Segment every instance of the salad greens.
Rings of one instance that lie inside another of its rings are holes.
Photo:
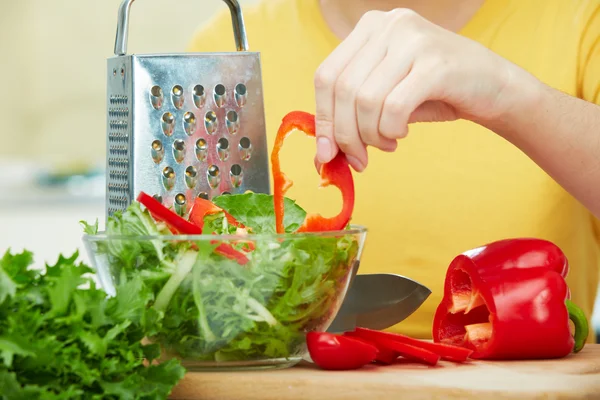
[[[155,309],[147,307],[153,297],[143,278],[132,274],[127,280],[121,280],[116,296],[108,298],[89,276],[93,269],[81,263],[76,265],[77,253],[68,258],[60,256],[55,265],[47,265],[43,271],[31,268],[34,256],[27,250],[17,254],[7,251],[0,261],[0,400],[71,399],[165,399],[186,371],[177,360],[172,359],[158,365],[144,366],[144,358],[150,363],[160,355],[160,347],[155,344],[142,345],[142,338],[155,332],[159,316]]]
[[[329,322],[340,298],[339,294],[347,282],[358,251],[357,238],[351,234],[338,236],[292,235],[285,239],[262,235],[276,232],[272,195],[248,193],[215,197],[213,202],[247,227],[251,233],[236,240],[189,240],[183,241],[138,239],[139,236],[172,234],[165,225],[154,220],[151,214],[133,201],[126,211],[115,214],[107,224],[105,235],[88,237],[87,243],[99,270],[108,270],[117,286],[137,278],[150,293],[150,308],[159,318],[154,333],[147,338],[152,342],[160,344],[165,358],[174,356],[190,363],[236,361],[258,361],[266,359],[283,359],[297,360],[303,355],[305,332],[321,328]],[[203,234],[234,234],[239,230],[228,221],[223,211],[204,216]],[[293,201],[285,199],[285,220],[286,232],[294,232],[304,221],[306,212]],[[214,250],[222,243],[244,253],[248,260],[244,266]],[[97,225],[83,223],[87,234],[97,234]],[[131,237],[126,239],[116,237],[122,235]]]

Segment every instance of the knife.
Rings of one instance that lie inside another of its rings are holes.
[[[356,265],[351,285],[335,318],[326,331],[332,333],[340,333],[353,330],[357,327],[361,327],[378,330],[384,329],[394,325],[405,319],[418,309],[432,292],[428,288],[418,282],[401,275],[383,273],[354,275],[359,266]]]

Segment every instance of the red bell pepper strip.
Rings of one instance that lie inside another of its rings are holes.
[[[532,359],[559,358],[581,350],[585,344],[589,331],[588,322],[583,312],[570,301],[565,277],[568,272],[568,263],[565,256],[557,246],[546,240],[525,238],[521,239],[508,239],[488,244],[461,254],[454,258],[446,273],[443,297],[435,313],[432,333],[434,341],[473,349],[471,358],[486,359]],[[570,331],[569,320],[573,321],[575,328],[574,338]]]
[[[374,361],[379,363],[388,365],[393,363],[400,355],[399,353],[384,346],[380,344],[366,339],[358,336],[352,331],[344,332],[343,336],[351,337],[357,340],[359,340],[376,347],[378,351]]]
[[[159,202],[153,197],[141,191],[137,198],[138,202],[145,206],[153,217],[158,220],[164,222],[170,227],[178,233],[190,235],[198,235],[202,234],[202,227],[196,225],[184,219],[171,210],[167,208]],[[244,254],[236,250],[232,246],[223,243],[216,247],[215,252],[235,261],[244,266],[249,260]],[[212,245],[218,241],[211,241]]]
[[[160,202],[153,197],[141,191],[137,197],[137,201],[146,207],[150,213],[155,219],[163,222],[177,231],[178,233],[192,235],[201,234],[203,229],[189,222],[171,210],[162,205]]]
[[[343,229],[347,226],[353,211],[355,198],[354,191],[354,184],[351,171],[344,154],[339,152],[333,160],[321,166],[320,172],[321,180],[320,187],[333,185],[340,189],[343,199],[343,206],[341,212],[336,216],[329,218],[324,217],[318,214],[308,214],[298,232],[330,231]],[[310,136],[315,136],[315,122],[314,115],[300,111],[294,111],[289,113],[283,118],[277,134],[271,156],[272,171],[274,183],[274,208],[276,220],[276,233],[284,233],[284,196],[293,183],[281,170],[279,153],[286,137],[294,130],[299,130]]]
[[[388,347],[388,348],[397,352],[403,357],[413,361],[424,363],[433,366],[437,365],[441,357],[441,356],[431,351],[422,348],[391,340],[385,339],[380,341],[381,345]]]
[[[307,347],[310,355],[314,363],[323,369],[330,370],[347,370],[360,368],[372,362],[375,358],[378,351],[376,347],[360,340],[345,336],[332,334],[325,332],[316,332],[312,331],[307,333],[306,338]]]
[[[383,339],[387,344],[390,341],[406,344],[411,346],[421,348],[439,355],[442,359],[455,362],[466,362],[473,351],[462,347],[439,343],[435,343],[417,339],[397,333],[379,331],[358,327],[353,331],[344,334],[364,339],[370,341],[377,346]]]

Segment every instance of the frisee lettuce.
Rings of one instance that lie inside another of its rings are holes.
[[[153,308],[148,307],[153,295],[141,276],[132,275],[120,281],[115,297],[107,298],[106,292],[96,286],[90,275],[93,271],[89,266],[77,262],[78,252],[69,257],[60,256],[55,265],[47,265],[43,271],[32,268],[33,254],[27,250],[17,254],[7,251],[0,261],[0,390],[0,400],[73,399],[165,399],[186,371],[177,360],[172,359],[158,365],[144,366],[144,359],[151,362],[161,354],[158,344],[142,344],[142,338],[157,332],[162,316]]]
[[[125,212],[115,214],[107,224],[106,239],[89,241],[92,254],[101,270],[108,270],[116,284],[136,278],[141,279],[152,295],[151,308],[165,317],[148,340],[160,344],[164,358],[173,356],[184,359],[186,363],[240,361],[244,362],[268,359],[299,359],[303,353],[305,332],[322,328],[332,319],[334,310],[340,300],[339,294],[349,278],[358,250],[358,239],[351,234],[336,236],[290,235],[285,241],[253,235],[275,233],[275,221],[272,195],[247,193],[215,197],[212,201],[251,229],[248,240],[254,240],[255,249],[245,253],[250,262],[243,266],[213,251],[218,244],[207,241],[159,241],[123,240],[115,237],[155,234],[170,235],[169,230],[153,221],[149,213],[134,201]],[[292,200],[286,198],[284,224],[288,233],[294,233],[304,221],[307,213]],[[233,234],[237,229],[228,223],[223,212],[204,217],[204,234]],[[96,234],[97,225],[83,224],[87,233]],[[225,242],[240,250],[244,243]]]

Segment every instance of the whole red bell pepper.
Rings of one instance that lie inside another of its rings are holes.
[[[332,184],[341,190],[343,201],[343,207],[339,214],[329,219],[318,214],[308,214],[303,224],[296,232],[330,231],[343,229],[347,226],[353,211],[355,198],[353,177],[345,155],[340,151],[334,159],[327,163],[322,165],[320,170],[321,182],[320,187],[326,187]],[[310,136],[315,136],[315,120],[314,115],[300,111],[294,111],[289,113],[283,118],[277,134],[271,156],[272,171],[274,184],[274,208],[276,220],[276,233],[284,233],[284,195],[294,183],[281,170],[279,153],[286,137],[294,130],[299,130]]]
[[[570,294],[565,279],[569,269],[567,258],[558,246],[549,241],[532,238],[517,238],[497,241],[465,252],[454,258],[446,273],[443,297],[435,313],[432,333],[434,341],[465,347],[474,350],[470,358],[487,359],[530,359],[559,358],[582,349],[588,336],[588,322],[583,312],[570,301]],[[574,323],[575,333],[571,333],[569,319]]]

